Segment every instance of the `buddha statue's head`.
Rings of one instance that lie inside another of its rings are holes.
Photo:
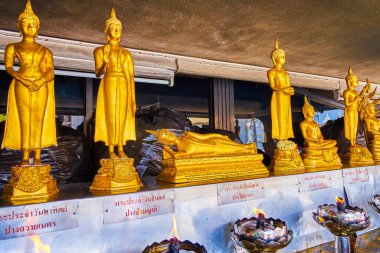
[[[315,113],[314,108],[309,102],[306,96],[304,98],[304,104],[302,108],[302,112],[304,116],[304,118],[313,118]]]
[[[353,68],[349,67],[348,72],[348,74],[345,79],[347,84],[347,87],[351,88],[355,88],[358,84],[358,77],[354,74],[353,73],[352,69]]]
[[[164,145],[169,145],[171,146],[175,144],[177,140],[177,136],[174,133],[167,129],[162,129],[158,131],[149,130],[145,130],[149,133],[155,135],[158,142]]]
[[[285,64],[285,52],[284,50],[279,48],[278,45],[278,41],[276,38],[275,44],[275,48],[271,53],[271,57],[272,61],[275,66],[277,65],[281,65]]]
[[[40,22],[38,17],[33,12],[30,0],[27,0],[26,6],[24,11],[19,15],[18,20],[18,28],[21,36],[25,38],[34,38],[37,36],[40,25]]]
[[[106,21],[106,23],[104,31],[106,35],[107,39],[108,42],[113,40],[116,41],[120,41],[120,39],[122,32],[122,25],[120,20],[118,18],[117,20],[116,13],[114,7],[112,9],[110,18]]]

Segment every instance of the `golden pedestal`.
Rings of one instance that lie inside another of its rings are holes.
[[[342,164],[339,156],[337,152],[339,148],[327,149],[316,149],[304,148],[302,151],[301,156],[303,159],[304,166],[306,169],[315,168],[319,168],[317,169],[322,170],[324,169],[329,170],[333,168],[337,169],[342,167]]]
[[[134,191],[139,189],[143,186],[140,179],[138,174],[135,169],[133,163],[135,159],[129,158],[124,158],[120,159],[100,159],[101,168],[97,171],[97,175],[96,175],[90,188],[91,191],[95,190],[96,191]]]
[[[286,173],[301,173],[305,171],[303,161],[294,142],[287,140],[282,140],[277,143],[276,148],[274,151],[274,155],[270,167],[274,169],[274,171]]]
[[[367,148],[358,146],[360,147],[349,147],[349,148],[348,152],[344,155],[342,160],[344,164],[346,164],[352,166],[356,166],[373,165],[374,163],[372,156],[372,155]]]
[[[11,168],[11,178],[8,183],[4,187],[3,194],[2,198],[8,201],[15,202],[31,201],[36,202],[47,201],[51,197],[59,192],[56,181],[54,179],[50,174],[51,169],[50,165],[30,165],[22,166],[16,165]]]
[[[378,141],[369,141],[368,143],[367,141],[368,149],[372,155],[373,162],[374,161],[376,164],[380,163],[380,149]]]
[[[235,156],[212,157],[200,158],[170,158],[162,160],[163,169],[157,178],[157,180],[172,183],[206,182],[211,182],[217,180],[224,180],[228,181],[235,180],[248,179],[268,176],[269,172],[262,163],[263,155],[259,154],[245,154],[247,155]]]

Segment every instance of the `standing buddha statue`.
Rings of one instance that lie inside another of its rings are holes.
[[[366,89],[359,94],[355,89],[358,85],[358,78],[353,72],[351,67],[349,67],[348,74],[345,79],[347,84],[347,88],[343,94],[345,106],[344,113],[344,128],[345,138],[350,141],[350,146],[348,151],[343,157],[343,162],[349,165],[370,165],[374,163],[371,154],[367,148],[361,146],[356,144],[356,139],[359,117],[359,111],[360,103]]]
[[[342,165],[338,153],[337,154],[338,149],[336,146],[337,142],[334,140],[325,140],[317,123],[313,120],[315,113],[314,107],[310,103],[305,95],[304,101],[304,105],[302,108],[302,112],[304,116],[305,120],[300,123],[301,132],[305,140],[301,155],[303,159],[304,163],[306,169],[311,169],[315,168],[322,169],[341,168]]]
[[[130,52],[119,45],[122,32],[122,26],[121,21],[117,19],[115,9],[112,7],[111,16],[106,22],[104,31],[107,39],[107,45],[94,49],[95,71],[97,77],[103,76],[99,87],[97,101],[95,121],[95,141],[103,141],[108,148],[109,152],[109,159],[101,159],[101,167],[98,172],[91,187],[94,190],[122,190],[139,189],[142,185],[138,175],[133,165],[133,159],[127,157],[123,150],[124,146],[128,140],[136,140],[135,123],[135,116],[136,106],[135,95],[134,66],[132,56]],[[113,149],[117,146],[117,156]]]
[[[45,198],[58,193],[56,183],[50,175],[50,165],[45,165],[41,164],[41,149],[57,144],[56,137],[55,114],[54,81],[54,68],[52,51],[35,42],[40,26],[40,20],[34,13],[30,1],[28,0],[24,11],[18,16],[18,28],[22,39],[20,42],[8,44],[6,48],[4,60],[6,72],[13,78],[9,89],[4,138],[2,144],[2,148],[7,148],[15,150],[22,150],[22,158],[20,166],[13,166],[11,170],[12,177],[9,182],[4,188],[4,194],[6,198],[12,200],[34,198]],[[16,58],[21,66],[17,71],[13,67]],[[30,151],[34,152],[34,158],[30,165]]]
[[[294,138],[292,123],[291,101],[290,97],[294,94],[294,88],[291,87],[289,75],[283,67],[285,63],[285,50],[278,48],[278,42],[276,39],[275,48],[271,53],[271,58],[274,65],[267,73],[270,87],[273,91],[271,101],[272,136],[277,142],[275,151],[271,166],[276,171],[291,172],[289,173],[302,172],[304,168],[303,162],[298,152],[297,145],[293,142],[288,140],[288,138]]]

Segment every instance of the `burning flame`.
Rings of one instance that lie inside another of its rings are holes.
[[[254,208],[254,211],[253,211],[256,216],[258,217],[260,214],[264,216],[263,218],[267,217],[266,216],[266,212],[265,214],[264,210],[256,208]]]
[[[50,247],[49,245],[44,245],[41,240],[39,236],[37,235],[33,235],[32,237],[31,235],[31,240],[32,240],[34,244],[35,250],[36,253],[49,253],[51,252]]]
[[[179,238],[179,237],[177,229],[177,224],[176,219],[174,214],[172,219],[173,223],[173,226],[171,231],[169,235],[169,239],[173,237],[177,238],[178,240]]]
[[[344,204],[344,199],[340,197],[336,196],[335,198],[336,202],[340,204]]]

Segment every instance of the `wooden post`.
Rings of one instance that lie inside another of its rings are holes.
[[[210,98],[209,102],[210,112],[210,127],[216,129],[221,129],[230,131],[235,132],[235,125],[234,123],[235,119],[234,96],[234,84],[233,80],[217,78],[213,78],[211,82],[210,89]]]
[[[84,129],[84,133],[87,137],[89,129],[88,128],[90,122],[93,115],[93,79],[91,78],[85,78],[85,110]]]

